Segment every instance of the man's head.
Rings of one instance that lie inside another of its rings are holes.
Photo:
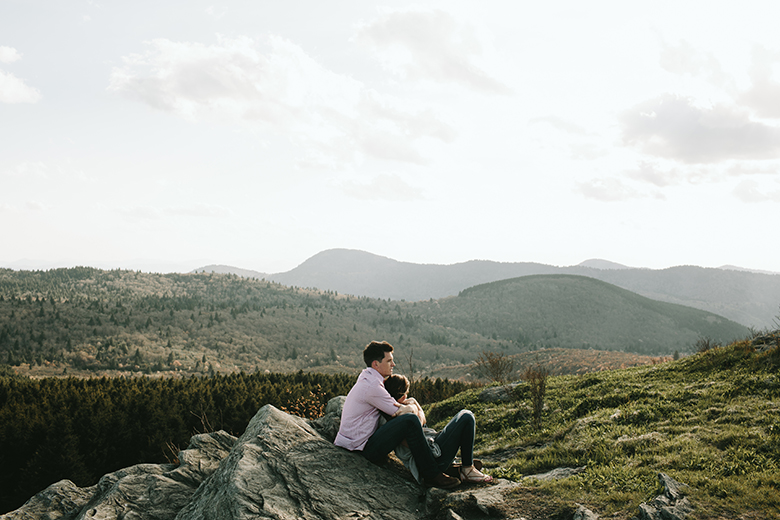
[[[371,367],[378,371],[383,377],[387,377],[392,374],[392,370],[395,365],[393,361],[393,349],[392,345],[385,341],[373,341],[365,347],[363,353],[364,361],[367,367]]]
[[[384,385],[389,394],[395,399],[400,402],[404,401],[409,391],[410,383],[407,377],[402,375],[391,375],[385,380]]]

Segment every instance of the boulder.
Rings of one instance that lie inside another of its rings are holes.
[[[97,486],[85,488],[79,488],[69,480],[61,480],[32,497],[19,509],[0,516],[1,520],[26,520],[30,519],[53,520],[61,519],[66,520],[74,518],[89,501]]]
[[[639,513],[638,520],[683,520],[689,513],[693,511],[693,507],[683,493],[683,489],[688,486],[678,482],[664,473],[659,473],[658,477],[660,482],[664,488],[663,494],[656,497],[649,503],[640,504],[639,509]]]
[[[236,441],[235,437],[221,431],[193,436],[189,447],[178,454],[179,464],[141,464],[102,476],[97,485],[86,488],[78,488],[72,482],[65,480],[55,483],[33,497],[20,508],[1,516],[0,520],[44,519],[79,520],[85,518],[107,520],[127,518],[146,519],[173,519],[184,504],[188,502],[202,482],[217,469],[221,460],[228,454]]]
[[[538,480],[541,481],[547,481],[558,480],[570,477],[585,471],[587,467],[583,466],[578,468],[563,467],[557,468],[545,473],[526,476],[525,478]]]
[[[480,392],[479,397],[480,401],[485,402],[510,402],[516,400],[514,393],[515,388],[520,384],[518,383],[507,384],[509,385],[489,387]]]
[[[176,516],[176,520],[234,520],[271,518],[279,520],[309,518],[339,519],[344,518],[409,519],[418,518],[422,489],[417,485],[387,470],[371,464],[361,456],[335,446],[304,419],[287,414],[267,404],[253,418],[229,455]]]
[[[482,518],[487,517],[503,517],[502,508],[505,502],[505,495],[521,485],[504,479],[498,479],[495,485],[464,486],[451,491],[432,489],[428,492],[426,503],[426,511],[433,516],[447,516],[465,518],[469,518],[475,515]]]

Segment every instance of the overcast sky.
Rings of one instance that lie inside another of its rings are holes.
[[[474,259],[571,265],[593,257],[652,269],[687,264],[715,267],[728,264],[780,272],[777,244],[780,183],[780,2],[757,2],[521,2],[223,1],[0,0],[0,266],[20,269],[81,265],[163,272],[186,271],[208,264],[224,264],[271,273],[290,270],[322,249],[353,248],[408,262],[448,264]]]

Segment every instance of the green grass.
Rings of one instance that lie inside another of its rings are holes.
[[[629,518],[637,513],[637,506],[661,493],[656,475],[661,471],[690,486],[688,496],[696,508],[693,515],[699,518],[778,518],[780,514],[780,384],[778,347],[758,354],[747,340],[673,362],[577,376],[550,377],[540,429],[532,427],[529,387],[522,383],[515,389],[517,401],[500,404],[479,402],[477,389],[431,406],[428,412],[429,421],[440,428],[449,415],[465,406],[477,415],[477,448],[491,475],[518,481],[554,499],[583,504],[604,517]],[[588,468],[583,473],[557,482],[539,482],[525,477],[565,466]]]

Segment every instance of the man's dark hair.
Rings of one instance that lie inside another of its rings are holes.
[[[385,356],[385,352],[393,352],[393,346],[385,341],[373,341],[364,348],[363,355],[364,361],[367,367],[370,367],[373,361],[376,360],[381,362]]]
[[[397,400],[409,391],[410,383],[406,376],[394,374],[387,378],[384,383],[385,388],[392,397]]]

